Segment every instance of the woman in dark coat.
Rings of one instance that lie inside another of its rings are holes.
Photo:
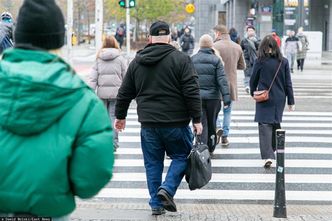
[[[250,86],[251,96],[253,96],[253,92],[257,90],[264,90],[269,88],[281,61],[280,69],[272,86],[269,95],[269,100],[256,104],[255,122],[259,122],[259,138],[261,157],[265,160],[264,167],[269,168],[272,163],[272,159],[275,159],[274,150],[275,152],[275,130],[281,128],[280,126],[287,97],[288,108],[291,112],[295,109],[295,105],[291,77],[287,58],[283,58],[277,43],[270,34],[263,39],[263,40],[259,48],[258,54],[258,58],[254,64],[253,71],[250,81]]]
[[[192,58],[192,60],[199,77],[200,90],[200,94],[202,101],[202,115],[201,119],[203,126],[203,130],[201,140],[203,143],[208,145],[210,153],[214,153],[213,152],[215,148],[217,139],[216,134],[216,120],[218,115],[221,108],[221,96],[223,97],[224,107],[227,107],[231,101],[227,79],[225,75],[221,57],[216,54],[217,52],[212,48],[213,44],[213,40],[211,36],[206,34],[201,37],[199,42],[200,46],[200,50]]]

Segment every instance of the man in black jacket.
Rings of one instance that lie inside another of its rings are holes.
[[[147,176],[147,183],[151,199],[149,203],[152,209],[152,215],[158,215],[165,213],[165,209],[174,212],[177,210],[173,198],[180,183],[183,178],[187,165],[187,157],[190,152],[192,147],[193,135],[189,125],[192,119],[195,132],[198,134],[202,134],[202,126],[200,122],[201,114],[201,104],[199,92],[198,78],[193,65],[189,56],[177,50],[169,44],[171,38],[168,23],[159,21],[152,24],[150,28],[149,44],[142,50],[137,52],[135,59],[130,63],[127,73],[121,86],[118,93],[115,110],[116,119],[114,125],[118,131],[122,131],[125,127],[125,120],[130,103],[132,99],[136,99],[138,115],[138,120],[141,124],[141,143]],[[162,176],[165,152],[172,160],[165,179],[162,184]]]
[[[252,71],[254,63],[257,58],[257,52],[259,47],[260,41],[256,36],[255,28],[252,26],[248,26],[247,29],[247,37],[242,40],[241,43],[241,47],[243,51],[246,64],[246,68],[244,71],[244,85],[246,93],[249,94],[250,92],[249,85],[249,81],[252,74]]]

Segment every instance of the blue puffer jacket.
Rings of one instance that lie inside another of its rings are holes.
[[[228,81],[224,73],[224,68],[220,58],[216,56],[211,48],[201,48],[199,52],[192,57],[192,60],[199,77],[200,91],[201,99],[221,99],[221,94],[225,105],[229,105],[231,101],[228,84]]]

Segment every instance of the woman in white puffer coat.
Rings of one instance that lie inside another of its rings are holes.
[[[107,36],[103,41],[103,46],[100,50],[97,55],[96,61],[90,74],[88,81],[89,86],[97,93],[98,97],[102,99],[108,111],[110,118],[113,123],[114,119],[114,113],[116,97],[119,89],[121,85],[127,70],[127,60],[121,55],[121,51],[118,44],[117,40],[112,36]],[[113,127],[113,133],[114,152],[119,147],[118,142],[118,134]]]

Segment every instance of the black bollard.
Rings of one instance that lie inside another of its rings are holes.
[[[277,154],[276,175],[276,180],[275,193],[274,206],[274,210],[273,217],[280,218],[287,218],[286,207],[285,186],[285,178],[284,174],[285,170],[284,163],[285,157],[284,159],[285,147],[285,130],[281,129],[277,129],[279,130],[276,130],[276,148]]]

